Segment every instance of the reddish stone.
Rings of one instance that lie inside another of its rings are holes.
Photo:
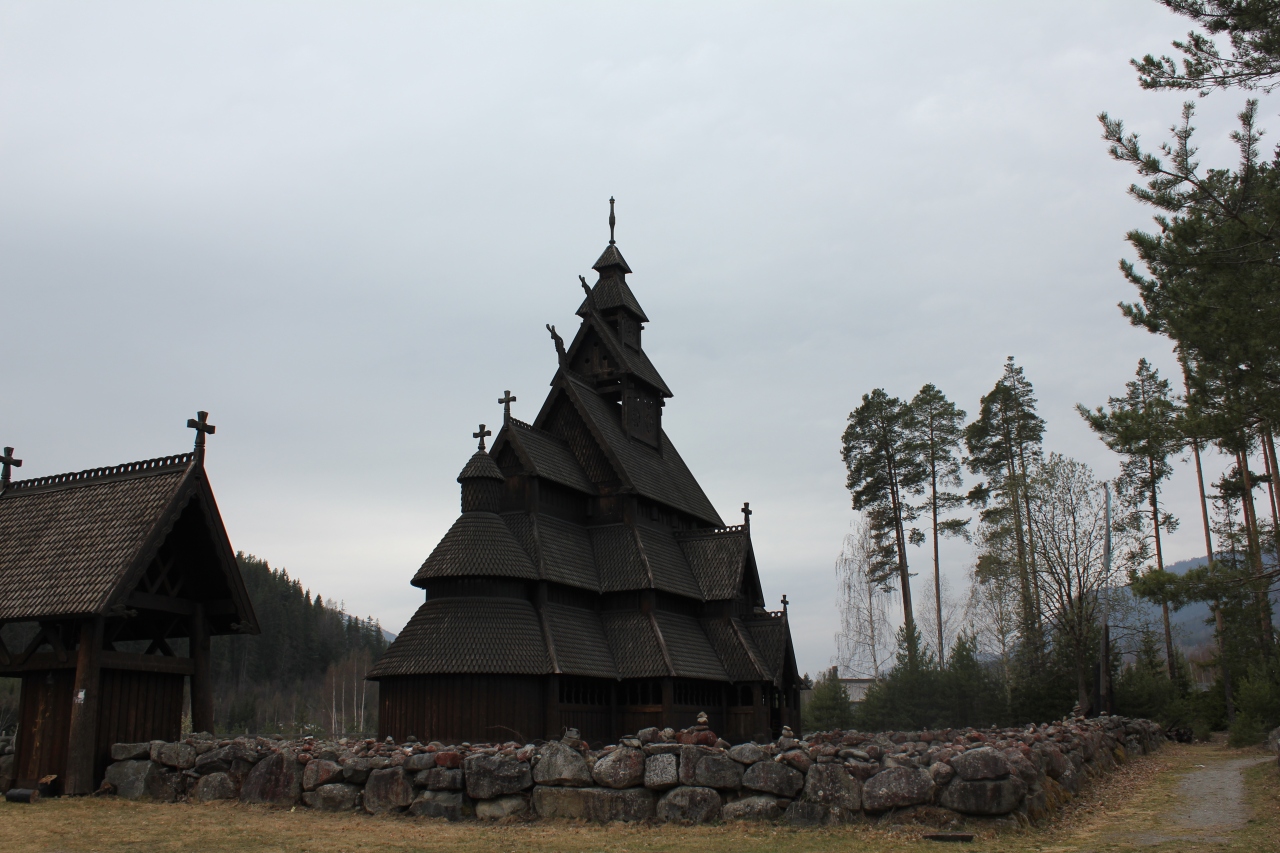
[[[297,757],[298,762],[305,765],[312,760],[313,756],[308,752],[301,752]]]
[[[436,766],[449,769],[456,769],[462,766],[463,760],[460,753],[451,751],[436,752]]]
[[[703,746],[714,746],[719,739],[715,732],[708,730],[695,733],[692,743]]]

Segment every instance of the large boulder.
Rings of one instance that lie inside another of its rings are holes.
[[[931,802],[935,789],[935,785],[927,771],[912,768],[898,767],[882,770],[864,784],[862,794],[863,807],[868,811],[882,811]]]
[[[787,764],[802,773],[807,773],[814,762],[808,752],[802,749],[796,748],[784,752],[776,759],[783,763]]]
[[[190,769],[195,765],[197,754],[194,746],[181,742],[174,743],[158,742],[152,742],[150,750],[150,759],[156,763],[180,770]]]
[[[435,767],[435,753],[426,752],[412,755],[407,758],[403,765],[405,771],[415,773]]]
[[[527,814],[529,810],[529,804],[525,796],[517,794],[511,794],[488,800],[479,801],[475,803],[475,815],[478,820],[498,820],[515,816],[521,816]]]
[[[532,787],[533,783],[529,764],[512,756],[480,754],[468,757],[465,762],[464,776],[467,794],[475,800],[488,799],[518,793]]]
[[[474,815],[474,809],[469,799],[459,791],[424,791],[417,796],[410,805],[408,811],[411,815],[423,817],[442,817],[452,821],[457,821]]]
[[[434,791],[461,791],[464,786],[464,778],[462,769],[451,769],[438,766],[418,774],[421,778],[422,773],[426,773],[425,787]]]
[[[304,791],[314,791],[319,787],[327,784],[341,782],[343,778],[343,768],[335,762],[318,758],[307,763],[303,772],[302,784]]]
[[[596,783],[601,786],[618,789],[634,787],[642,784],[644,779],[646,757],[642,750],[629,747],[621,747],[599,759],[592,769],[592,775]]]
[[[704,787],[682,786],[666,792],[658,802],[656,812],[658,820],[691,824],[718,822],[722,816],[722,802],[719,793],[713,789]]]
[[[538,760],[532,771],[533,782],[542,785],[558,785],[574,787],[587,787],[593,785],[593,775],[583,756],[576,750],[558,741],[552,741],[547,743],[538,750]]]
[[[372,769],[370,759],[363,757],[347,757],[340,762],[343,768],[344,781],[357,785],[363,785],[367,780]]]
[[[361,787],[348,783],[334,782],[322,785],[311,792],[303,793],[304,801],[307,805],[320,811],[337,812],[349,812],[354,810],[359,806],[361,798]]]
[[[226,748],[217,748],[198,755],[191,771],[199,776],[203,776],[215,773],[229,773],[233,763],[227,756]]]
[[[537,815],[544,818],[577,819],[587,819],[589,811],[590,788],[575,788],[539,785],[534,788],[532,796],[532,806]]]
[[[827,825],[834,822],[832,818],[832,808],[824,805],[803,800],[794,800],[787,808],[784,815],[786,822],[796,827],[814,827]]]
[[[600,822],[618,821],[635,822],[650,819],[654,814],[654,793],[644,788],[614,789],[594,787],[590,788],[572,788],[552,786],[536,786],[533,793],[532,804],[535,812],[542,818],[576,819]]]
[[[1019,776],[1011,776],[1000,780],[981,780],[969,781],[961,779],[954,780],[941,791],[940,803],[945,807],[965,814],[990,816],[1007,814],[1013,811],[1022,803],[1027,791],[1027,786]]]
[[[400,766],[371,771],[363,792],[363,803],[365,811],[374,815],[383,813],[404,811],[413,802],[415,792],[412,784]]]
[[[856,779],[840,764],[815,764],[806,775],[804,790],[804,800],[838,808],[851,812],[861,808],[861,783]]]
[[[588,789],[588,816],[590,820],[603,823],[614,821],[639,822],[652,818],[655,813],[655,794],[646,788],[604,789]]]
[[[654,790],[665,790],[675,786],[679,783],[678,762],[676,755],[670,754],[657,754],[646,757],[644,783],[645,787]]]
[[[257,762],[245,777],[240,789],[240,801],[248,803],[262,803],[283,806],[291,806],[299,802],[302,791],[302,770],[290,752],[282,751],[268,756]]]
[[[777,798],[768,794],[755,794],[726,804],[722,808],[722,815],[724,820],[775,820],[782,814]]]
[[[705,753],[695,745],[679,745],[679,784],[687,786],[696,786],[696,766]]]
[[[751,765],[767,759],[768,755],[763,749],[754,743],[749,742],[733,746],[728,752],[729,757],[738,762],[745,765]]]
[[[180,774],[149,760],[127,760],[113,763],[106,768],[105,781],[112,785],[118,796],[128,799],[148,799],[171,803],[177,799],[182,786]]]
[[[217,800],[237,799],[239,792],[239,786],[231,776],[224,772],[214,772],[200,777],[190,793],[190,799],[194,802],[202,803]]]
[[[742,782],[743,786],[752,790],[792,798],[804,786],[804,776],[792,767],[772,761],[762,761],[749,766],[743,775]]]
[[[1007,759],[994,749],[989,747],[983,747],[959,754],[950,759],[950,763],[961,780],[970,781],[1004,778],[1012,773]]]
[[[150,741],[140,743],[117,743],[112,745],[110,749],[110,756],[113,762],[117,761],[149,759],[151,747]]]
[[[704,757],[698,762],[695,774],[695,778],[698,786],[713,788],[721,790],[735,790],[742,786],[743,772],[743,766],[726,755],[709,755]]]

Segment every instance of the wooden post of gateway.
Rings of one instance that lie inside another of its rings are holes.
[[[203,604],[196,603],[191,621],[190,653],[193,665],[193,673],[191,677],[191,709],[192,729],[196,732],[213,732],[214,725],[213,714],[213,694],[210,658],[211,641]]]
[[[95,751],[98,716],[101,652],[103,641],[104,620],[101,614],[82,621],[78,648],[76,674],[73,688],[66,770],[67,774],[63,787],[63,793],[69,795],[91,794],[94,789]]]

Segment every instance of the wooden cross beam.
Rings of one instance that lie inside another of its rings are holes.
[[[0,491],[11,483],[11,467],[21,467],[23,463],[21,459],[17,459],[13,457],[14,447],[3,447],[3,455],[0,455]]]
[[[187,427],[196,430],[196,436],[194,444],[194,449],[197,461],[203,465],[206,442],[206,435],[215,434],[217,426],[207,423],[208,411],[198,411],[196,419],[188,419]]]
[[[511,403],[516,402],[518,397],[513,396],[509,390],[505,390],[503,397],[498,399],[498,403],[504,405],[504,423],[510,422],[511,413]]]
[[[486,425],[482,423],[479,426],[479,430],[473,434],[473,438],[479,439],[478,444],[478,449],[482,452],[486,450],[485,443],[485,438],[492,435],[491,431],[486,429]]]

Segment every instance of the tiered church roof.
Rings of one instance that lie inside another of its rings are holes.
[[[647,317],[626,280],[630,268],[612,240],[593,268],[600,274],[577,311],[582,323],[567,349],[551,326],[560,360],[550,392],[532,424],[511,417],[508,392],[504,421],[491,450],[484,451],[484,427],[477,433],[482,445],[460,473],[463,511],[411,581],[426,590],[426,599],[369,677],[464,673],[577,676],[614,679],[683,678],[722,683],[765,682],[778,685],[795,666],[785,612],[766,611],[748,525],[726,526],[660,424],[666,400],[673,395],[642,348],[641,337]]]

